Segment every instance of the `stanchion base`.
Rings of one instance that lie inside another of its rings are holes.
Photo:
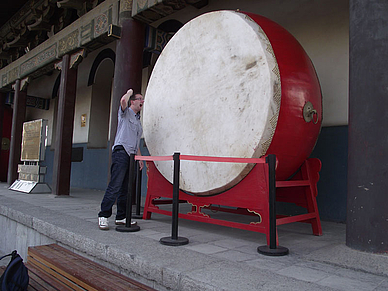
[[[121,232],[135,232],[140,230],[140,227],[137,225],[132,226],[128,227],[124,226],[126,225],[121,225],[116,227],[116,231]]]
[[[285,247],[279,246],[277,246],[277,248],[272,249],[267,245],[263,245],[265,246],[259,246],[257,249],[257,251],[261,254],[269,256],[281,256],[288,255],[289,253],[289,249]]]
[[[160,243],[166,245],[172,246],[176,246],[185,245],[189,243],[189,240],[187,238],[183,237],[179,237],[176,239],[171,238],[173,237],[164,237],[160,239]]]
[[[131,217],[137,219],[142,219],[143,218],[143,214],[138,214],[140,215],[134,214],[133,213]]]

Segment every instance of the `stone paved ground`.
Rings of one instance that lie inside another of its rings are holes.
[[[372,290],[377,291],[388,290],[388,256],[365,253],[353,250],[345,246],[345,225],[331,222],[322,222],[323,236],[313,236],[309,225],[300,223],[279,226],[278,231],[280,244],[290,249],[290,254],[282,257],[268,257],[257,253],[257,247],[267,243],[263,234],[243,230],[179,219],[179,235],[189,239],[189,244],[177,247],[164,246],[159,243],[160,238],[171,236],[171,216],[153,214],[151,220],[137,220],[141,231],[130,233],[121,233],[114,230],[100,231],[97,225],[97,215],[103,191],[72,189],[70,197],[55,197],[50,194],[26,194],[7,190],[6,185],[0,184],[0,217],[4,218],[0,225],[1,231],[11,233],[19,239],[28,239],[29,235],[27,230],[23,235],[16,235],[21,230],[3,229],[11,225],[4,222],[9,218],[24,224],[63,245],[159,290],[325,290]],[[218,216],[226,215],[221,213],[211,214]],[[111,216],[110,225],[114,222]],[[186,210],[182,205],[181,210]]]

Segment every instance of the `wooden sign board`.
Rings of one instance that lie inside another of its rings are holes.
[[[43,161],[45,156],[46,127],[48,121],[42,119],[32,121],[23,123],[22,144],[21,157],[21,161],[37,161],[35,162]]]

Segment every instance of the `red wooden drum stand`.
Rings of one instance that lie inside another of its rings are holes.
[[[192,205],[191,211],[186,213],[179,213],[179,217],[190,220],[209,223],[253,231],[265,234],[269,245],[269,194],[268,168],[266,164],[257,164],[242,181],[232,188],[220,194],[212,196],[199,196],[191,195],[179,190],[179,203],[188,203]],[[280,225],[295,222],[305,222],[311,224],[314,235],[322,235],[322,231],[316,199],[317,193],[317,183],[319,179],[319,172],[321,168],[321,163],[319,159],[313,158],[305,161],[298,172],[291,180],[285,181],[276,181],[276,193],[277,201],[293,203],[305,208],[307,213],[293,216],[278,216],[276,219],[276,225]],[[171,211],[159,208],[159,205],[172,203],[173,185],[164,178],[156,168],[153,162],[147,162],[148,187],[147,192],[147,196],[143,215],[143,219],[150,219],[152,213],[157,213],[167,215],[172,215]],[[255,217],[255,221],[249,223],[245,223],[226,220],[211,217],[208,213],[203,212],[204,209],[216,210],[229,213],[249,215]]]

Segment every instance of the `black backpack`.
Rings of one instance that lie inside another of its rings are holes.
[[[27,290],[29,282],[29,278],[28,271],[27,267],[24,265],[23,260],[15,249],[11,254],[6,255],[0,258],[0,260],[8,256],[12,256],[10,261],[3,274],[0,278],[0,285],[1,291],[12,291]]]

